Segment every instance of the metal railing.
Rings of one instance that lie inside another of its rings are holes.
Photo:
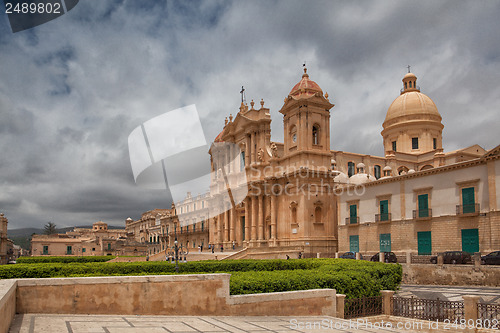
[[[422,209],[418,210],[413,210],[413,219],[430,219],[432,216],[432,209]]]
[[[464,301],[443,301],[439,299],[434,300],[428,299],[420,299],[413,297],[409,298],[397,297],[393,297],[392,300],[393,315],[403,317],[434,321],[443,321],[446,319],[452,321],[459,320],[464,318]]]
[[[375,297],[367,297],[351,299],[346,299],[344,305],[344,317],[345,319],[362,317],[382,314],[383,306],[382,308],[383,301],[382,296],[377,296]]]
[[[382,213],[380,214],[376,214],[375,217],[375,222],[386,222],[391,221],[391,213]]]
[[[496,303],[484,304],[486,303],[478,303],[478,318],[479,320],[480,318],[484,328],[492,328],[495,324],[500,322],[500,304]],[[488,326],[488,320],[490,325]]]
[[[359,217],[355,216],[351,217],[347,217],[346,220],[346,225],[351,224],[359,224]]]
[[[456,205],[456,214],[459,215],[479,214],[480,210],[480,206],[478,202],[474,204],[460,205]]]

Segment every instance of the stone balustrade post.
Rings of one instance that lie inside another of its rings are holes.
[[[379,262],[385,262],[385,254],[384,252],[380,252],[379,255]]]
[[[478,304],[480,296],[464,295],[462,297],[464,301],[464,315],[466,323],[469,323],[469,321],[475,323],[478,318]],[[466,332],[471,332],[471,333],[476,331],[475,328],[471,328],[467,327],[465,331]]]
[[[394,296],[395,292],[391,290],[383,290],[381,291],[382,299],[382,310],[384,315],[392,315],[392,297]]]
[[[360,253],[358,252],[355,253],[355,258],[356,260],[360,260],[361,258]]]
[[[443,266],[444,262],[443,253],[439,253],[437,256],[437,265],[441,267]]]
[[[478,271],[479,269],[480,271],[481,261],[481,253],[479,252],[475,252],[472,258],[473,260],[474,266],[474,270]]]
[[[341,294],[336,294],[336,302],[337,316],[335,317],[339,318],[344,319],[345,300],[346,296],[347,295]]]
[[[406,252],[406,263],[407,265],[411,265],[412,255],[412,253],[410,252]]]
[[[335,258],[339,258],[339,254],[337,251],[335,254]]]

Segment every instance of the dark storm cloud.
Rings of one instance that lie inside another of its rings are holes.
[[[488,149],[499,143],[497,75],[500,71],[500,46],[496,35],[500,28],[500,3],[496,1],[228,1],[83,1],[66,15],[39,27],[14,34],[10,33],[7,19],[0,22],[0,198],[0,209],[9,219],[9,228],[40,226],[49,221],[64,226],[89,224],[100,219],[120,226],[127,217],[137,218],[148,209],[170,207],[169,194],[140,188],[134,182],[128,154],[127,139],[132,130],[151,118],[189,104],[196,104],[208,143],[222,130],[225,117],[238,112],[241,85],[245,85],[247,101],[264,99],[272,117],[272,140],[283,141],[282,116],[278,112],[290,90],[301,78],[303,61],[307,61],[310,77],[320,85],[335,105],[331,114],[332,149],[382,155],[382,124],[388,107],[397,96],[408,64],[416,75],[422,91],[433,99],[443,117],[445,150],[449,151],[477,143]],[[187,134],[180,140],[190,140]]]

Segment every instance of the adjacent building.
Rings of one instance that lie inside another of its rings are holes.
[[[6,264],[9,260],[9,246],[8,246],[10,242],[7,237],[7,230],[8,220],[4,215],[3,213],[0,213],[0,264]]]

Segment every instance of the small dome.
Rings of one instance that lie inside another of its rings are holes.
[[[411,174],[415,173],[415,170],[413,169],[409,169],[411,170],[407,170],[409,171],[406,173]]]
[[[336,160],[332,158],[331,160],[331,164],[336,164]]]
[[[365,164],[361,162],[357,164],[357,168],[365,168]]]
[[[359,173],[354,175],[349,178],[349,182],[352,184],[354,184],[358,185],[367,183],[371,181],[372,181],[369,176],[368,174],[363,173]]]
[[[317,83],[309,79],[309,75],[307,73],[307,68],[304,68],[304,73],[301,80],[293,87],[289,94],[292,98],[297,99],[301,99],[308,98],[313,96],[317,93],[323,94],[322,90]]]
[[[340,171],[336,177],[334,177],[334,182],[341,183],[341,184],[345,184],[349,183],[350,179],[349,178],[345,173],[341,172]]]
[[[411,73],[407,73],[404,77],[403,79],[416,79],[416,78],[415,74],[414,74],[410,72]]]
[[[383,169],[383,171],[392,171],[392,168],[389,166],[385,166]]]

